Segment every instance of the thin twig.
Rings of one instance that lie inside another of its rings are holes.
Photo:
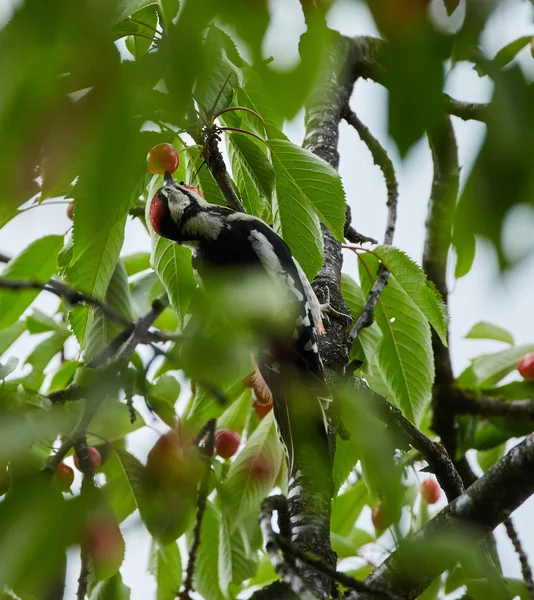
[[[11,261],[13,259],[10,256],[0,252],[0,262],[3,263],[7,263]]]
[[[85,431],[82,431],[78,438],[74,440],[75,451],[79,461],[79,467],[83,475],[81,491],[82,496],[89,490],[94,487],[94,475],[92,463],[89,455]],[[80,551],[80,556],[81,562],[80,573],[78,581],[77,600],[84,600],[86,596],[88,587],[89,567],[90,558],[86,548],[82,539]]]
[[[530,599],[534,600],[534,583],[532,570],[529,564],[527,555],[523,547],[511,517],[509,517],[503,522],[508,536],[513,545],[515,551],[518,556],[524,581],[527,588]]]
[[[487,122],[489,104],[464,102],[457,100],[446,94],[444,94],[445,106],[445,110],[450,114],[458,117],[464,120],[475,120],[483,122]]]
[[[408,420],[403,415],[401,411],[390,403],[382,396],[373,392],[367,387],[360,396],[368,405],[368,411],[376,413],[377,417],[387,424],[402,432],[412,447],[419,451],[422,456],[427,462],[431,470],[435,474],[450,503],[464,492],[464,487],[461,479],[451,459],[444,448],[430,439]],[[366,384],[358,380],[356,384],[359,389]]]
[[[517,420],[534,420],[534,400],[530,399],[509,401],[496,399],[487,397],[472,397],[466,394],[461,394],[461,398],[456,401],[454,407],[454,411],[458,414],[466,414],[477,415],[485,417],[504,417]]]
[[[366,126],[362,123],[354,112],[347,105],[344,118],[358,133],[361,139],[366,145],[371,153],[374,162],[382,170],[387,188],[387,206],[388,210],[386,226],[384,237],[384,244],[391,245],[393,241],[397,216],[398,192],[398,185],[394,165],[387,152]],[[350,338],[353,343],[362,329],[372,324],[374,310],[383,289],[387,283],[389,272],[383,263],[379,263],[376,279],[371,290],[365,307],[350,332]]]
[[[201,532],[203,517],[205,512],[208,494],[211,469],[211,462],[214,452],[216,421],[215,419],[210,419],[203,429],[204,436],[197,438],[197,442],[206,461],[205,471],[198,494],[196,522],[193,531],[193,541],[190,549],[183,591],[179,595],[179,600],[190,600],[190,594],[193,590],[193,581],[197,555],[201,540]]]

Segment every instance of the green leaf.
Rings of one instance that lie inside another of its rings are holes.
[[[221,499],[224,507],[224,511],[230,521],[231,528],[251,514],[257,514],[262,500],[271,490],[276,479],[283,453],[276,433],[272,411],[262,421],[247,441],[245,446],[231,464],[227,478],[221,489]]]
[[[259,147],[260,142],[245,134],[233,133],[227,136],[227,147],[232,167],[232,172],[238,185],[244,205],[249,213],[262,216],[258,209],[271,200],[274,183],[274,170],[263,149]],[[247,196],[259,196],[258,200],[253,204]]]
[[[86,360],[90,360],[105,348],[111,341],[116,336],[122,331],[123,327],[104,316],[101,310],[97,309],[91,309],[87,323],[85,343],[86,348],[85,355]],[[128,321],[133,321],[133,310],[132,303],[126,270],[120,259],[117,264],[105,295],[104,300],[105,304],[113,309]]]
[[[490,396],[507,400],[518,400],[532,398],[534,397],[534,382],[528,381],[516,381],[497,387],[481,388],[481,394],[485,396]]]
[[[432,282],[428,280],[424,271],[406,254],[398,248],[383,245],[373,249],[373,254],[379,257],[388,269],[428,320],[439,336],[443,344],[447,347],[447,321],[446,308],[440,294]]]
[[[198,103],[203,117],[209,120],[216,112],[229,106],[233,95],[233,89],[237,84],[237,69],[226,56],[226,49],[224,45],[224,39],[219,28],[210,26],[203,45],[204,61],[204,69],[197,79],[194,90],[194,96]]]
[[[9,262],[0,277],[7,280],[29,280],[42,283],[46,283],[56,271],[57,256],[63,245],[63,237],[54,235],[41,238],[32,243],[16,257]],[[39,290],[9,290],[0,288],[0,330],[10,327],[23,313],[39,294]]]
[[[148,6],[157,4],[156,0],[119,0],[114,8],[115,12],[115,19],[116,23],[119,23],[135,13]]]
[[[105,581],[99,582],[93,590],[90,597],[90,600],[130,600],[130,588],[123,583],[120,573],[117,573]]]
[[[26,327],[26,322],[23,320],[19,320],[9,327],[0,331],[0,356],[2,356],[21,335],[25,331]]]
[[[331,532],[343,537],[348,536],[351,531],[363,508],[366,504],[368,500],[368,491],[364,481],[361,478],[357,483],[353,484],[351,488],[334,498],[332,505]]]
[[[389,131],[403,157],[417,140],[427,131],[436,127],[442,114],[442,93],[444,80],[443,67],[444,51],[448,42],[446,37],[441,35],[425,21],[421,20],[413,28],[399,29],[398,35],[394,35],[385,47],[382,63],[387,74],[385,84],[389,92]],[[406,72],[405,65],[411,65],[414,69]]]
[[[198,550],[196,566],[194,576],[194,589],[204,598],[212,600],[228,600],[221,590],[218,578],[219,568],[219,556],[220,514],[216,511],[211,502],[208,502],[206,508],[202,524],[202,542]]]
[[[32,372],[25,378],[24,387],[37,391],[40,389],[45,378],[44,370],[55,356],[60,353],[63,348],[65,343],[70,336],[70,332],[67,328],[62,328],[46,338],[34,348],[26,360],[26,364],[32,365]]]
[[[8,376],[18,367],[19,359],[15,357],[10,357],[4,364],[0,363],[0,380],[4,380]]]
[[[182,565],[179,547],[175,541],[167,545],[163,545],[153,540],[151,547],[149,561],[149,572],[155,577],[157,584],[157,589],[156,600],[174,600],[182,582]]]
[[[196,288],[196,281],[191,262],[191,253],[189,249],[153,234],[153,248],[152,261],[154,269],[165,287],[172,306],[175,310],[182,328],[194,292]]]
[[[26,325],[28,332],[32,334],[49,332],[54,331],[61,327],[55,320],[37,309],[34,309],[31,315],[26,318]]]
[[[498,460],[503,457],[506,450],[506,445],[503,443],[489,450],[481,450],[477,451],[477,461],[479,465],[483,472],[486,472],[494,466]]]
[[[308,198],[294,180],[284,164],[273,151],[272,159],[275,170],[275,184],[276,198],[278,206],[282,236],[290,248],[293,255],[303,269],[309,279],[313,279],[322,265],[324,256],[323,239],[319,220]],[[274,143],[271,139],[270,144]]]
[[[150,404],[157,415],[168,425],[172,428],[176,423],[176,418],[175,405],[178,400],[180,394],[181,388],[180,384],[176,378],[169,374],[164,374],[157,378],[154,383],[149,385],[149,396]]]
[[[513,60],[515,59],[518,53],[531,43],[533,36],[531,33],[531,35],[523,36],[511,42],[499,50],[495,56],[490,62],[491,67],[490,72],[494,69],[500,69],[509,64]],[[483,64],[475,65],[475,69],[480,76],[489,74],[488,71]]]
[[[54,374],[47,392],[49,394],[55,391],[64,389],[73,379],[76,371],[81,364],[76,361],[65,361]]]
[[[142,505],[144,492],[143,485],[144,466],[135,456],[130,453],[115,448],[110,454],[108,459],[101,468],[106,477],[106,485],[102,488],[107,501],[120,523]]]
[[[187,165],[187,175],[186,179],[193,185],[201,190],[203,197],[210,203],[225,206],[226,202],[217,184],[206,165],[203,157],[200,152],[199,148],[194,147],[186,150],[188,158]]]
[[[114,400],[109,399],[100,407],[99,411],[90,424],[88,431],[96,436],[88,435],[88,443],[91,445],[96,445],[102,442],[102,438],[108,442],[112,442],[123,439],[127,435],[145,426],[143,419],[139,413],[135,412],[136,420],[132,424],[130,420],[130,412],[128,406],[124,403]]]
[[[150,267],[150,253],[146,252],[139,252],[122,257],[122,261],[126,270],[128,277],[149,269]]]
[[[155,33],[154,28],[156,28],[158,21],[156,4],[152,4],[135,13],[130,17],[138,22],[133,24],[138,25],[138,30],[126,38],[126,46],[129,51],[136,59],[143,56],[149,49],[154,41]]]
[[[434,366],[430,330],[427,319],[393,275],[390,276],[375,309],[375,318],[383,334],[380,346],[378,360],[387,385],[393,394],[393,399],[407,418],[418,424],[422,418],[430,401],[434,374]],[[369,292],[376,277],[378,262],[373,255],[360,256],[360,276],[362,280],[362,288],[365,293]]]
[[[313,208],[321,220],[327,227],[338,241],[344,241],[345,209],[345,195],[338,172],[325,161],[308,151],[288,141],[276,139],[267,141],[273,155],[273,161],[276,156],[276,177],[283,177],[289,180],[295,196],[305,199]]]
[[[498,326],[488,322],[482,321],[474,325],[465,337],[467,339],[486,339],[500,341],[504,342],[513,346],[514,344],[514,338],[508,331]]]
[[[493,386],[511,372],[516,370],[520,360],[525,355],[534,351],[534,345],[524,345],[510,348],[500,352],[482,355],[472,360],[472,366],[476,381],[479,387],[489,387]]]
[[[481,236],[491,243],[497,253],[500,268],[505,269],[518,259],[518,255],[509,255],[503,245],[503,224],[511,210],[523,204],[532,206],[532,191],[534,183],[534,156],[531,151],[532,141],[531,133],[534,129],[534,87],[525,78],[518,65],[494,74],[495,86],[493,98],[488,109],[486,138],[459,200],[454,219],[454,242],[459,261],[468,265],[467,255],[473,255],[473,236]],[[513,228],[509,233],[511,240],[514,233]]]

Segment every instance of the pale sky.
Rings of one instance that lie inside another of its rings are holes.
[[[469,364],[469,359],[477,354],[503,349],[502,344],[478,340],[464,340],[464,336],[477,321],[486,320],[506,328],[513,334],[517,344],[534,342],[534,320],[532,316],[532,299],[534,295],[534,253],[517,268],[503,277],[498,274],[495,256],[488,245],[479,242],[474,267],[467,276],[456,282],[450,276],[450,340],[453,363],[457,374]],[[387,134],[387,92],[377,84],[361,81],[357,85],[351,105],[360,118],[389,150],[396,163],[400,189],[398,223],[394,242],[420,264],[424,240],[424,223],[432,176],[430,154],[425,139],[416,145],[402,164]],[[384,180],[355,132],[342,123],[340,139],[340,171],[357,231],[382,240],[386,213]],[[64,234],[71,225],[65,215],[65,205],[50,205],[31,210],[17,217],[0,231],[0,251],[15,255],[35,239],[46,234]],[[298,36],[303,30],[303,22],[297,0],[271,0],[274,16],[265,44],[265,53],[289,66],[295,59]],[[520,36],[534,33],[532,5],[525,0],[509,0],[493,17],[484,35],[484,49],[491,57],[501,47]],[[127,520],[124,529],[128,551],[122,571],[125,583],[132,587],[132,600],[144,600],[153,596],[155,588],[153,578],[145,572],[149,547],[147,535],[138,525],[138,516]],[[345,0],[337,2],[329,16],[329,25],[347,35],[376,35],[377,31],[365,7],[358,2]],[[481,79],[471,67],[461,63],[447,80],[447,92],[460,100],[484,102],[491,98],[491,85],[485,77]],[[484,125],[474,122],[466,123],[454,118],[454,125],[458,140],[462,183],[466,180],[484,136]],[[510,243],[526,243],[534,228],[534,210],[525,210],[513,216],[505,226]],[[525,537],[531,528],[534,502],[531,498],[514,516],[530,556],[534,557],[534,536]],[[128,225],[123,254],[149,249],[149,239],[138,222]],[[506,537],[499,532],[498,537],[506,576],[521,577],[518,561]],[[156,438],[156,433],[149,431],[135,435],[134,451],[142,457]],[[287,133],[294,142],[301,143],[303,136],[302,115],[287,126]],[[69,566],[69,585],[65,598],[74,598],[79,566],[74,559]],[[534,77],[534,62],[527,48],[520,55],[519,60],[526,73]],[[0,0],[0,24],[7,19],[14,1]],[[354,256],[347,252],[345,259],[345,270],[353,275],[357,273]],[[39,308],[49,310],[57,305],[53,298],[39,297]],[[432,0],[432,12],[438,19],[445,17],[438,0]],[[14,355],[28,354],[28,344],[24,340],[14,348]]]

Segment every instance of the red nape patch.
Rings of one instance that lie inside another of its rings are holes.
[[[156,234],[161,235],[160,225],[168,208],[158,195],[157,192],[152,199],[149,212],[149,217],[151,225]]]

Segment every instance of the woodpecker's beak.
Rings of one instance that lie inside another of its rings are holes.
[[[173,179],[172,175],[169,171],[165,171],[164,177],[164,181],[165,185],[171,185],[175,183],[174,179]]]

